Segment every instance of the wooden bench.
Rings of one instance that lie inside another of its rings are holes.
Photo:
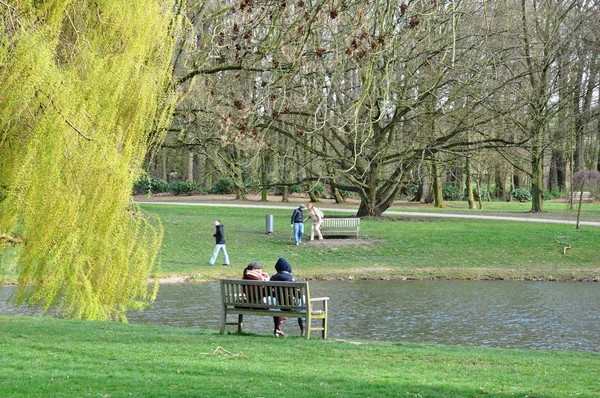
[[[360,218],[324,218],[321,226],[321,230],[323,234],[337,233],[355,233],[357,239],[359,238],[360,224]]]
[[[220,333],[224,335],[227,325],[236,325],[239,333],[243,332],[243,316],[248,315],[271,316],[269,317],[282,316],[290,318],[305,318],[305,338],[309,339],[312,331],[321,331],[323,340],[327,338],[327,307],[328,297],[311,298],[310,295],[308,282],[281,282],[231,279],[224,279],[220,280],[221,288],[222,318]],[[227,315],[238,315],[236,322],[227,322]],[[313,321],[319,321],[317,326],[313,326]]]
[[[580,191],[574,191],[572,195],[572,202],[575,203],[579,203],[580,199],[581,198],[582,203],[592,203],[594,198],[593,197],[591,193],[591,192],[584,191],[582,196]]]

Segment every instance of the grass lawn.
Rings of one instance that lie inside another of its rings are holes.
[[[600,354],[562,351],[535,351],[385,342],[306,340],[299,337],[276,339],[268,335],[219,335],[216,331],[100,322],[70,321],[50,317],[0,316],[0,397],[123,397],[128,396],[259,397],[600,397]],[[584,227],[578,231],[571,225],[394,215],[361,221],[361,240],[328,240],[295,246],[291,236],[290,209],[270,209],[176,206],[149,204],[142,208],[161,217],[166,232],[161,252],[162,276],[182,275],[192,280],[213,280],[225,277],[239,277],[247,262],[260,261],[271,274],[277,257],[284,256],[294,267],[294,274],[300,278],[414,278],[600,280],[600,227]],[[232,267],[206,265],[214,246],[214,219],[223,220]],[[275,228],[273,235],[265,235],[265,214],[274,214]],[[522,213],[517,209],[492,209],[488,212]],[[327,216],[349,216],[328,210]],[[564,216],[559,208],[554,214],[558,219]],[[563,243],[568,243],[572,247],[565,252]],[[424,211],[420,207],[400,210]]]
[[[225,277],[239,277],[246,264],[252,261],[260,261],[271,274],[278,257],[285,257],[293,265],[295,276],[306,279],[364,278],[473,279],[600,280],[600,227],[585,226],[577,231],[573,225],[411,216],[389,216],[361,221],[361,239],[339,239],[310,242],[299,246],[294,246],[290,224],[291,209],[268,209],[145,204],[144,209],[159,216],[163,222],[165,233],[161,255],[163,276],[184,275],[196,280],[213,280]],[[232,267],[220,266],[221,257],[215,266],[206,265],[214,247],[212,235],[214,219],[221,219],[225,227],[228,251],[232,262]],[[266,214],[274,214],[274,234],[265,234]],[[348,216],[348,214],[328,211],[326,216]],[[568,243],[572,247],[564,253],[564,245],[558,242]],[[310,223],[306,223],[305,239],[309,233]]]
[[[379,343],[311,340],[295,337],[284,339],[253,335],[220,335],[212,331],[97,322],[73,321],[15,316],[0,316],[0,396],[7,397],[123,397],[127,396],[252,397],[579,397],[600,396],[600,355],[587,353],[515,350],[383,342]]]

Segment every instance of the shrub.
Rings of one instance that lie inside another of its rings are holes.
[[[169,184],[169,190],[172,194],[177,195],[191,195],[195,193],[204,193],[204,190],[198,182],[178,181]]]
[[[316,196],[323,198],[326,196],[326,191],[324,186],[320,184],[316,184],[313,189]]]
[[[232,179],[230,178],[220,178],[214,185],[211,191],[211,193],[218,194],[230,194],[234,192],[234,184]]]
[[[547,200],[560,199],[565,198],[569,196],[569,193],[567,192],[562,191],[557,188],[556,188],[551,191],[550,191],[546,189],[544,191],[544,199]]]
[[[511,197],[521,202],[527,202],[532,200],[532,198],[531,194],[529,190],[524,188],[515,188],[511,193]]]
[[[294,185],[290,186],[289,191],[290,189],[290,193],[298,193],[303,192],[303,190],[301,186],[296,184],[297,185]]]
[[[418,195],[419,191],[419,185],[417,184],[412,184],[410,188],[410,193],[416,197]]]
[[[453,185],[449,185],[444,187],[443,188],[442,193],[444,201],[445,200],[452,201],[456,201],[464,199],[461,191],[460,189]]]
[[[246,189],[247,189],[248,193],[253,194],[257,194],[261,192],[263,185],[262,187],[261,181],[257,178],[247,178],[249,179],[244,179]]]
[[[338,190],[343,199],[350,198],[352,198],[357,196],[357,193],[353,191],[342,190]]]
[[[487,189],[485,188],[481,188],[481,200],[488,200],[488,198],[489,194]],[[478,196],[479,192],[478,191],[477,186],[473,186],[472,190],[473,196],[475,200],[478,200]],[[465,198],[467,197],[467,192],[465,187],[464,199]]]
[[[169,184],[164,180],[158,178],[150,177],[145,176],[136,183],[133,188],[134,194],[138,194],[159,193],[169,192]]]

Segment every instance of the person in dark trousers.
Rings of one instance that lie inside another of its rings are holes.
[[[292,268],[290,264],[283,258],[279,258],[275,266],[277,273],[270,277],[270,281],[296,282],[296,277],[292,273]],[[275,337],[286,337],[286,336],[282,329],[282,325],[284,320],[288,318],[284,317],[274,317],[274,333]],[[304,336],[305,328],[305,318],[298,318],[298,324],[300,328],[300,334]]]
[[[304,230],[304,219],[303,212],[307,207],[301,204],[297,209],[295,209],[292,215],[291,220],[294,236],[296,246],[297,245],[300,245]]]
[[[223,265],[229,267],[230,263],[228,255],[226,248],[226,243],[223,225],[220,220],[216,220],[215,223],[216,231],[211,235],[215,238],[216,244],[213,253],[212,257],[208,263],[210,265],[214,265],[218,255],[219,251],[223,250],[224,261]]]

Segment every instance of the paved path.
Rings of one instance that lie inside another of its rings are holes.
[[[416,216],[421,217],[454,218],[492,220],[500,220],[520,222],[548,223],[561,224],[576,225],[576,221],[570,220],[565,220],[541,218],[501,216],[478,215],[472,214],[439,213],[421,212],[406,212],[400,211],[388,210],[383,214],[388,215],[398,215],[412,217]],[[136,201],[140,204],[157,204],[187,206],[226,207],[248,208],[267,209],[287,209],[292,210],[296,208],[297,204],[293,206],[287,205],[273,205],[251,204],[229,203],[217,203],[213,202],[209,203],[191,202],[145,201]],[[350,208],[329,208],[325,206],[318,206],[325,212],[350,213],[355,214],[357,210]],[[580,221],[580,225],[593,226],[600,227],[600,222],[586,221]]]

